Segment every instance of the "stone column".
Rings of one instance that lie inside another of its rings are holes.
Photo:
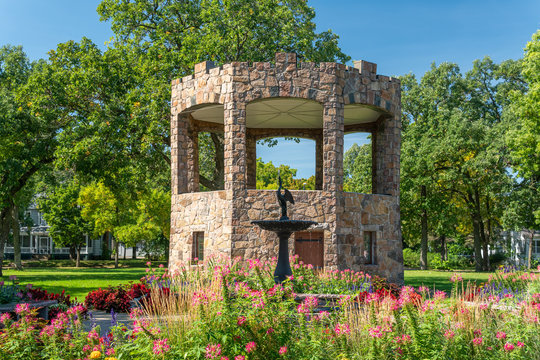
[[[343,157],[344,135],[344,107],[343,100],[336,95],[332,95],[323,107],[323,190],[333,192],[338,191],[342,191],[343,187]]]
[[[199,192],[199,160],[198,137],[198,132],[191,127],[188,130],[188,143],[187,150],[188,172],[187,176],[188,184],[188,192]]]
[[[175,195],[188,192],[188,153],[187,146],[189,137],[188,134],[188,125],[189,125],[187,116],[179,114],[172,117],[173,123],[175,122],[176,126],[173,125],[171,137],[171,169],[172,173],[171,176],[173,195]]]
[[[397,115],[391,118],[385,119],[379,123],[377,130],[373,137],[373,152],[374,156],[373,160],[374,164],[373,169],[373,192],[379,194],[385,194],[395,196],[399,196],[400,139],[401,121]]]
[[[343,178],[343,152],[344,130],[344,108],[343,99],[336,95],[331,95],[323,105],[323,191],[328,192],[328,197],[326,203],[327,222],[329,223],[331,235],[328,240],[325,237],[324,256],[324,266],[335,270],[339,265],[338,257],[339,249],[339,245],[343,237],[340,233],[338,222],[343,210],[342,200]]]
[[[246,157],[247,150],[246,143],[246,104],[233,99],[225,103],[224,108],[224,161],[225,183],[225,190],[232,193],[233,198],[239,195],[238,192],[244,192],[246,189],[247,178],[246,173],[247,162]],[[236,94],[232,95],[236,97]]]
[[[315,158],[316,162],[315,169],[315,190],[322,190],[323,186],[323,138],[321,134],[320,136],[316,136],[315,141],[315,153],[316,151]]]
[[[246,157],[247,165],[246,163],[247,169],[247,189],[256,189],[256,162],[257,164],[256,157],[256,140],[254,136],[250,134],[248,130],[246,142],[246,150],[247,154]]]

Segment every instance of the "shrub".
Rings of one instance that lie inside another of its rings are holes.
[[[110,287],[106,289],[100,289],[89,292],[85,299],[85,304],[88,308],[92,308],[109,312],[113,310],[116,312],[129,312],[130,308],[130,301],[136,298],[146,297],[150,293],[150,289],[147,288],[144,283],[136,283],[129,285],[125,285],[114,287]]]
[[[89,292],[85,299],[85,305],[89,308],[93,308],[97,310],[102,310],[108,312],[112,310],[116,312],[128,312],[130,308],[130,302],[132,298],[128,295],[128,291],[122,285],[117,287],[110,287],[106,289],[101,289]]]

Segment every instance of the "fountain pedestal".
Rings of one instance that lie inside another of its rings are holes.
[[[318,224],[314,221],[294,220],[282,219],[280,220],[260,220],[252,221],[251,223],[260,227],[261,229],[275,232],[278,236],[279,240],[279,247],[277,265],[274,274],[274,279],[276,283],[281,283],[287,279],[287,277],[292,276],[292,272],[289,259],[288,248],[288,240],[291,234],[297,231],[302,231],[307,229],[313,225]]]

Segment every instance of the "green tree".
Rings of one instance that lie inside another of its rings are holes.
[[[404,237],[420,233],[421,238],[422,268],[427,267],[428,234],[436,231],[440,237],[459,230],[473,234],[476,266],[477,271],[488,268],[488,244],[492,241],[493,229],[499,222],[504,203],[503,191],[512,180],[506,170],[507,153],[502,139],[506,125],[502,118],[503,111],[509,104],[507,95],[510,91],[523,87],[519,75],[520,62],[508,61],[495,65],[488,57],[474,62],[473,69],[463,76],[456,65],[444,63],[428,71],[419,82],[411,75],[402,78],[403,92],[403,127],[401,200]],[[449,217],[458,220],[457,229],[448,221]]]
[[[73,248],[76,254],[76,267],[80,267],[80,252],[81,248],[86,242],[86,236],[91,235],[93,231],[92,224],[83,219],[80,206],[77,203],[81,187],[77,181],[72,181],[56,187],[46,194],[39,202],[39,209],[48,225],[50,226],[49,233],[55,245]]]
[[[305,188],[305,190],[315,190],[315,176],[312,176],[308,179],[301,178],[299,179],[294,179],[298,169],[294,169],[287,165],[281,165],[277,168],[271,161],[267,163],[263,162],[261,158],[257,158],[257,189],[278,189],[278,172],[282,179],[283,186],[291,190],[301,190]]]
[[[540,31],[536,31],[531,40],[526,47],[523,62],[522,76],[528,87],[510,92],[511,105],[504,114],[509,128],[506,137],[506,142],[510,150],[510,165],[519,178],[518,183],[513,188],[510,194],[510,200],[504,215],[504,224],[506,229],[521,230],[528,230],[530,234],[528,245],[529,250],[528,256],[528,266],[532,267],[532,253],[534,230],[540,230]]]
[[[137,63],[137,71],[125,97],[140,104],[133,112],[129,121],[143,133],[142,142],[157,155],[152,163],[159,166],[162,173],[169,174],[170,157],[169,153],[170,143],[169,125],[170,107],[170,80],[191,74],[195,64],[207,60],[221,64],[234,61],[268,61],[273,59],[276,52],[282,51],[295,52],[308,61],[346,61],[350,59],[338,48],[338,37],[330,31],[317,32],[314,21],[315,11],[303,0],[295,0],[284,2],[275,0],[193,1],[145,0],[141,1],[105,0],[97,8],[102,20],[111,22],[115,37],[110,51],[120,52],[130,68]],[[223,170],[222,134],[204,134],[205,143],[200,149],[201,166],[200,181],[205,188],[212,190],[222,188]]]
[[[26,101],[20,95],[22,89],[27,84],[36,64],[31,63],[21,47],[7,46],[0,47],[0,277],[2,273],[2,263],[4,256],[4,247],[9,237],[10,229],[14,228],[15,236],[14,247],[18,249],[18,199],[34,174],[46,164],[52,162],[51,149],[54,145],[53,134],[56,129],[54,120],[40,116],[40,114],[32,111]],[[16,256],[16,264],[20,266],[20,256]]]
[[[344,159],[344,187],[345,191],[364,193],[372,193],[372,153],[371,144],[364,144],[360,146],[356,143],[351,146],[351,148],[345,152]]]

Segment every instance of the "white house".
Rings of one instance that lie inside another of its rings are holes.
[[[507,258],[506,262],[513,265],[520,266],[527,266],[528,258],[529,243],[532,233],[533,235],[533,242],[532,255],[533,261],[540,261],[540,231],[523,230],[519,231],[507,231],[501,232],[499,239],[494,245],[490,246],[490,253],[504,253]]]
[[[69,247],[57,247],[52,239],[49,235],[49,226],[38,209],[36,204],[32,203],[25,211],[25,217],[30,218],[34,225],[31,227],[24,226],[20,228],[21,248],[21,259],[28,259],[43,256],[47,257],[51,256],[56,259],[65,259],[69,258]],[[104,235],[97,239],[90,239],[88,235],[85,235],[85,244],[81,249],[81,259],[93,259],[100,258],[102,254],[102,246],[104,239]],[[119,244],[119,257],[123,257],[132,258],[133,248],[125,248],[123,244]],[[4,250],[5,258],[12,259],[14,254],[13,244],[6,244]],[[110,250],[112,248],[111,239],[107,238]],[[142,256],[138,250],[136,256]]]

